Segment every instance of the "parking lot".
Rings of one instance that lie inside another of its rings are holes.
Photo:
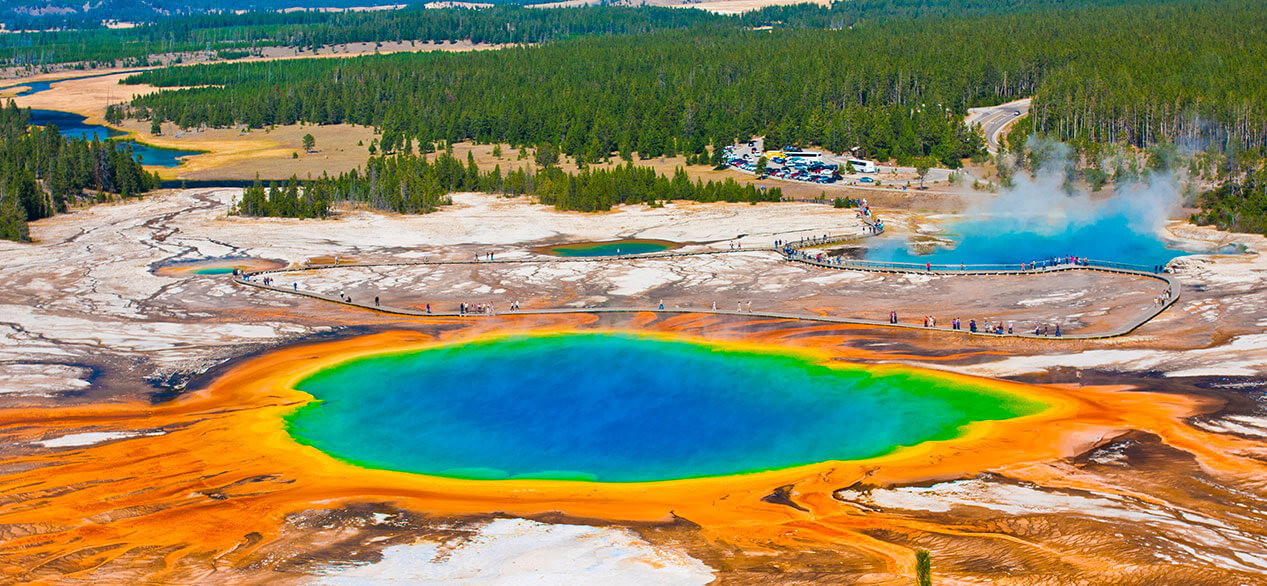
[[[767,150],[761,137],[726,147],[724,157],[726,164],[736,170],[755,174],[757,161],[768,152],[776,156],[767,156],[766,173],[772,179],[819,184],[831,184],[865,186],[888,185],[894,186],[918,182],[915,168],[881,165],[873,161],[819,151],[786,148],[778,151]],[[927,183],[944,181],[949,177],[950,169],[930,169],[925,179]]]

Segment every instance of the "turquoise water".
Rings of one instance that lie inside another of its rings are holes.
[[[628,239],[616,241],[581,243],[556,246],[548,248],[546,252],[557,256],[572,257],[590,257],[641,254],[664,251],[676,247],[675,243],[657,240]]]
[[[881,238],[867,250],[864,258],[875,261],[944,264],[1002,264],[1025,263],[1069,256],[1150,266],[1164,264],[1177,257],[1191,253],[1170,246],[1155,230],[1134,230],[1124,217],[1104,216],[1092,222],[1055,226],[1039,221],[1028,221],[1024,218],[994,218],[957,222],[947,226],[947,233],[941,235],[956,242],[951,248],[939,247],[925,254],[915,253],[904,239],[896,237]]]
[[[193,274],[204,275],[220,275],[232,273],[235,269],[232,267],[213,267],[211,268],[207,268],[195,270]]]
[[[173,167],[181,164],[181,157],[198,154],[200,151],[193,151],[161,148],[130,140],[122,140],[115,138],[124,134],[109,127],[101,125],[87,124],[84,116],[68,112],[52,110],[32,109],[31,114],[31,124],[38,126],[56,125],[62,135],[71,138],[95,139],[102,140],[113,139],[131,144],[135,158],[146,165]]]
[[[897,447],[956,436],[958,428],[972,421],[1007,418],[1039,411],[1040,403],[910,370],[875,372],[859,367],[829,368],[800,355],[722,349],[711,345],[614,334],[562,334],[501,338],[352,360],[316,373],[295,386],[319,399],[288,416],[289,431],[298,441],[362,466],[434,475],[479,479],[552,478],[614,482],[636,482],[724,475],[883,455]]]

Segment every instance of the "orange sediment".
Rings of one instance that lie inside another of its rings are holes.
[[[680,517],[699,525],[705,538],[752,548],[822,541],[850,547],[901,573],[912,570],[911,550],[869,535],[877,527],[928,529],[889,514],[862,512],[833,498],[834,491],[859,483],[880,486],[952,478],[1072,456],[1128,430],[1144,430],[1195,456],[1209,470],[1241,474],[1264,467],[1244,454],[1257,443],[1206,433],[1184,424],[1182,419],[1213,407],[1204,400],[1114,387],[1038,386],[938,372],[942,376],[1037,399],[1050,407],[1032,416],[970,424],[956,439],[923,443],[868,460],[829,462],[746,475],[628,484],[538,480],[462,480],[356,467],[296,442],[286,431],[283,417],[312,398],[292,387],[297,380],[329,364],[373,353],[407,350],[509,332],[573,331],[595,321],[582,314],[476,322],[435,336],[415,331],[398,331],[289,347],[242,362],[203,388],[161,405],[140,401],[50,409],[0,412],[0,430],[11,443],[25,443],[80,430],[156,433],[82,448],[5,459],[0,482],[0,525],[9,527],[0,543],[0,567],[11,577],[90,572],[121,556],[152,555],[158,559],[148,577],[172,579],[189,570],[184,563],[215,558],[217,567],[234,566],[279,535],[289,514],[359,502],[387,502],[419,512],[454,516],[500,513],[529,516],[551,513],[617,522],[658,522]],[[857,336],[856,328],[758,320],[762,327],[728,329],[720,344],[792,348],[832,360],[886,360],[894,357],[845,347],[841,343]],[[635,316],[624,325],[641,333],[681,336],[713,321],[712,316],[680,315],[657,321],[651,314]],[[799,508],[762,500],[780,486]]]

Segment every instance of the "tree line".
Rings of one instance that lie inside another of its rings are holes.
[[[585,168],[576,173],[568,173],[551,164],[536,172],[519,167],[503,174],[499,167],[489,171],[481,171],[469,152],[466,163],[443,151],[430,161],[426,155],[398,154],[371,157],[364,168],[302,182],[293,177],[284,183],[273,182],[267,188],[259,181],[246,189],[229,212],[237,215],[300,218],[326,218],[334,202],[344,202],[390,212],[418,214],[430,213],[451,202],[449,193],[471,191],[516,196],[535,196],[540,203],[562,210],[592,212],[609,210],[613,205],[632,204],[660,205],[673,200],[744,202],[781,201],[781,189],[741,185],[731,179],[720,182],[692,182],[680,167],[671,178],[658,173],[653,169],[628,163],[607,168]]]
[[[128,143],[63,137],[55,127],[31,127],[29,110],[19,109],[11,99],[5,108],[0,108],[0,239],[27,240],[29,236],[27,222],[44,218],[63,212],[76,202],[107,198],[108,193],[125,197],[137,196],[158,186],[158,176],[146,172],[136,160]]]
[[[1213,3],[1173,0],[971,17],[933,17],[859,22],[849,30],[797,29],[752,32],[718,26],[604,38],[588,38],[474,54],[405,54],[342,60],[207,65],[154,70],[131,77],[129,83],[204,87],[140,96],[132,102],[130,115],[171,120],[182,126],[353,122],[378,127],[389,150],[405,143],[470,140],[528,145],[555,143],[567,154],[593,161],[615,152],[653,157],[683,153],[693,154],[752,135],[765,135],[769,144],[821,145],[836,152],[860,146],[873,158],[907,160],[930,156],[953,168],[959,159],[981,152],[981,140],[958,123],[967,108],[1032,95],[1036,130],[1062,138],[1077,137],[1145,146],[1161,142],[1235,139],[1259,149],[1267,138],[1267,93],[1261,87],[1267,64],[1244,47],[1267,46],[1267,6],[1250,0]]]
[[[1193,215],[1191,219],[1195,223],[1215,226],[1223,230],[1267,234],[1267,160],[1259,153],[1238,148],[1234,148],[1224,156],[1214,158],[1214,164],[1219,166],[1218,175],[1225,177],[1224,181],[1214,189],[1201,194],[1197,202],[1201,210]]]
[[[291,0],[250,0],[240,1],[214,0],[102,0],[87,3],[76,0],[7,0],[0,7],[0,22],[9,30],[89,30],[106,28],[107,21],[138,23],[151,23],[194,16],[214,15],[244,11],[248,14],[292,10],[301,4]],[[301,3],[304,8],[314,11],[324,8],[355,8],[371,6],[392,6],[385,1],[349,0],[317,0]],[[477,4],[535,4],[542,0],[482,0]],[[398,2],[398,3],[420,5],[424,2]]]
[[[223,59],[240,58],[269,47],[284,46],[306,49],[355,42],[422,41],[440,42],[466,40],[479,43],[539,43],[585,35],[610,36],[707,25],[732,28],[775,27],[845,29],[870,20],[901,20],[922,17],[976,16],[1025,13],[1077,6],[1148,2],[1156,0],[841,0],[828,5],[808,4],[767,7],[737,15],[723,15],[687,8],[593,6],[537,9],[519,5],[533,2],[514,2],[483,8],[428,8],[418,4],[398,10],[331,12],[301,11],[275,12],[257,4],[252,12],[229,13],[183,4],[163,18],[126,18],[126,11],[115,5],[105,12],[111,19],[145,23],[134,28],[110,29],[80,17],[59,13],[55,17],[8,27],[12,30],[48,31],[0,36],[0,64],[35,66],[74,62],[84,66],[142,66],[160,63],[155,57],[160,54],[205,52]]]
[[[139,96],[120,115],[171,121],[184,127],[244,124],[256,127],[305,121],[322,124],[348,122],[373,126],[381,130],[380,149],[391,151],[412,144],[470,140],[534,146],[548,143],[585,162],[604,160],[613,153],[647,158],[704,152],[755,135],[766,135],[768,144],[817,144],[839,153],[857,147],[880,159],[932,156],[949,167],[982,152],[982,138],[960,122],[966,108],[979,102],[1022,95],[1034,84],[1030,64],[1018,62],[1005,80],[986,64],[941,58],[941,33],[931,26],[895,37],[881,28],[851,31],[789,30],[774,34],[734,30],[674,31],[461,54],[400,54],[350,59],[204,65],[148,71],[129,78],[128,83],[205,87]],[[959,41],[964,54],[982,49]]]
[[[267,47],[295,47],[305,50],[344,43],[407,41],[498,43],[503,44],[537,43],[578,36],[635,34],[714,23],[736,22],[731,18],[702,11],[655,7],[634,8],[606,6],[559,8],[533,8],[501,5],[480,9],[450,8],[426,8],[420,5],[397,10],[341,12],[253,12],[242,14],[206,14],[167,19],[135,28],[37,32],[0,36],[0,64],[36,66],[60,63],[79,63],[90,66],[142,66],[159,63],[153,56],[171,53],[210,52],[226,57],[243,57]]]

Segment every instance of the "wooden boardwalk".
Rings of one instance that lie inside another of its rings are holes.
[[[972,336],[1053,340],[1087,340],[1104,339],[1128,335],[1172,306],[1180,297],[1181,285],[1178,279],[1168,274],[1108,266],[1069,264],[1023,269],[994,268],[972,269],[936,268],[928,269],[865,261],[823,262],[771,247],[595,257],[575,257],[453,261],[410,261],[375,263],[346,263],[297,266],[243,273],[233,276],[234,281],[240,284],[393,315],[417,317],[454,317],[475,319],[509,315],[544,315],[586,313],[594,314],[617,313],[709,314],[907,329]],[[798,262],[825,269],[937,275],[1034,275],[1075,271],[1095,271],[1151,278],[1167,283],[1172,295],[1143,317],[1107,332],[1087,334],[1042,335],[1026,332],[996,334],[982,331],[956,330],[946,326],[928,327],[919,324],[891,323],[887,321],[781,312],[724,310],[686,307],[599,307],[527,309],[498,313],[429,312],[407,307],[398,307],[347,300],[311,291],[263,284],[262,276],[309,270],[325,270],[339,268],[520,264],[544,264],[578,262],[613,262],[728,254],[743,252],[776,252],[787,262]],[[817,246],[866,237],[873,234],[828,236],[810,245]]]

